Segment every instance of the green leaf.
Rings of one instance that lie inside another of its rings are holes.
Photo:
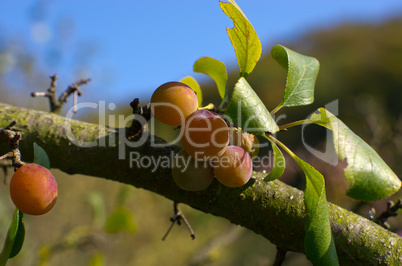
[[[275,180],[281,177],[284,171],[286,166],[285,161],[285,159],[281,151],[275,143],[270,139],[267,139],[271,142],[274,158],[274,162],[273,167],[271,171],[263,180],[267,182]]]
[[[213,58],[209,57],[200,57],[194,64],[193,68],[194,72],[206,74],[214,80],[217,86],[218,91],[221,98],[227,100],[227,80],[228,78],[226,68],[223,62]]]
[[[257,135],[263,135],[267,132],[274,133],[278,131],[279,129],[272,117],[258,96],[243,77],[241,77],[234,87],[234,91],[226,111],[226,114],[234,125],[242,128],[243,131]]]
[[[24,242],[25,236],[25,227],[22,219],[23,215],[23,214],[21,211],[20,214],[18,228],[13,245],[10,253],[9,258],[12,258],[19,254],[19,253],[21,250]]]
[[[47,154],[43,148],[39,146],[35,141],[34,144],[34,158],[33,162],[44,167],[48,169],[50,169],[50,161]]]
[[[130,233],[134,233],[137,231],[137,227],[132,215],[131,211],[126,208],[122,206],[119,206],[111,213],[106,222],[105,227],[105,231],[108,233],[117,233],[124,230]]]
[[[304,244],[306,257],[315,265],[339,265],[334,242],[332,235],[325,190],[325,182],[323,176],[318,171],[295,155],[291,150],[282,143],[271,136],[266,136],[270,141],[276,143],[290,155],[298,164],[302,169],[306,177],[306,187],[304,195],[304,200],[306,216],[304,221],[305,237],[305,242]]]
[[[365,142],[348,128],[345,124],[326,109],[320,108],[317,113],[310,117],[310,121],[332,130],[335,150],[340,160],[346,160],[348,164],[344,171],[345,178],[351,184],[347,191],[347,195],[355,199],[366,201],[376,201],[387,197],[397,192],[401,187],[401,181],[396,175],[374,150]]]
[[[306,176],[306,187],[304,195],[304,201],[306,209],[306,216],[304,224],[305,232],[305,253],[307,258],[315,265],[339,265],[336,250],[331,231],[328,209],[325,190],[325,182],[323,176],[315,169],[313,167],[296,156],[292,156],[302,169]]]
[[[261,43],[253,27],[243,12],[234,0],[229,0],[229,3],[224,2],[220,2],[221,8],[227,16],[233,20],[234,28],[226,28],[233,47],[236,53],[237,61],[240,68],[240,75],[243,77],[247,77],[247,75],[251,73],[260,58],[262,50]]]
[[[319,69],[319,63],[317,59],[300,54],[280,45],[273,46],[272,53],[274,59],[283,67],[288,71],[287,77],[287,81],[283,100],[280,106],[286,107],[307,105],[314,102],[314,88]]]
[[[25,230],[22,219],[23,219],[23,213],[17,209],[16,209],[14,213],[12,222],[9,228],[5,241],[3,249],[0,255],[0,266],[4,266],[9,258],[16,256],[20,251],[22,247],[24,240],[25,234]]]
[[[179,81],[187,85],[192,88],[195,92],[197,96],[198,102],[198,107],[202,107],[203,96],[202,91],[199,84],[198,83],[193,77],[189,76],[188,76],[184,78]]]

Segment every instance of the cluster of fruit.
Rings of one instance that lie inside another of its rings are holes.
[[[41,215],[46,213],[52,209],[58,196],[58,189],[56,181],[51,172],[46,168],[34,163],[24,165],[17,170],[12,177],[10,184],[10,195],[12,200],[18,209],[22,212],[31,215]]]
[[[205,109],[199,109],[197,95],[190,87],[185,84],[178,82],[168,82],[158,87],[153,94],[151,100],[151,109],[154,115],[159,121],[172,126],[181,126],[180,138],[183,149],[176,156],[172,168],[172,175],[175,182],[180,188],[189,191],[200,191],[206,189],[215,177],[219,182],[228,187],[239,187],[247,183],[251,176],[252,172],[252,159],[249,153],[244,149],[246,145],[249,151],[255,147],[251,144],[249,139],[254,136],[229,127],[222,117],[216,113]],[[245,141],[241,140],[242,137],[249,140]],[[255,139],[251,139],[252,144]]]

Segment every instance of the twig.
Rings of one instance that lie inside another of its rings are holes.
[[[14,166],[15,170],[24,165],[25,163],[21,161],[21,154],[19,148],[19,142],[22,137],[22,135],[20,132],[16,132],[10,129],[16,124],[16,121],[12,121],[10,124],[3,129],[0,129],[0,136],[4,136],[9,139],[9,145],[10,151],[0,157],[0,160],[9,159],[11,159],[12,163],[11,165]]]
[[[162,241],[164,241],[167,237],[173,227],[175,223],[173,222],[172,222],[164,236],[162,237]]]
[[[67,98],[72,94],[76,92],[77,92],[78,96],[81,96],[82,94],[80,90],[79,91],[79,86],[83,85],[87,83],[92,79],[89,78],[87,79],[82,79],[71,85],[65,90],[59,98],[59,102],[62,103],[63,103],[67,102]]]
[[[11,159],[13,155],[13,152],[9,152],[5,154],[1,156],[0,155],[0,160],[7,159]]]
[[[171,223],[172,222],[170,226],[165,234],[162,239],[164,241],[170,232],[173,227],[173,226],[176,222],[178,225],[181,225],[181,220],[183,220],[189,231],[192,239],[195,239],[195,234],[191,226],[185,217],[178,208],[178,202],[175,201],[174,204],[174,216],[170,218]]]
[[[151,111],[150,104],[148,104],[144,106],[140,107],[139,104],[140,102],[138,98],[135,98],[130,104],[130,106],[133,110],[133,115],[138,114],[142,116],[143,116],[146,121],[150,120],[151,116]]]
[[[68,97],[72,94],[74,95],[74,112],[76,112],[77,97],[82,95],[81,91],[79,90],[79,86],[83,85],[87,83],[91,80],[90,78],[86,79],[82,79],[71,85],[62,93],[57,100],[56,93],[56,83],[58,76],[56,75],[50,76],[51,82],[50,86],[46,92],[35,92],[31,93],[31,97],[47,97],[49,98],[51,114],[52,113],[58,114],[61,113],[62,107],[67,101]]]
[[[375,217],[376,213],[375,209],[373,207],[369,212],[369,218],[374,222],[378,224],[387,229],[389,229],[390,225],[386,222],[388,218],[393,217],[398,215],[397,211],[402,208],[402,199],[397,199],[399,200],[395,203],[392,201],[388,201],[387,204],[387,209],[377,217]]]
[[[51,81],[50,86],[46,92],[32,92],[31,95],[33,97],[45,97],[49,98],[50,108],[51,112],[56,113],[58,113],[55,111],[60,110],[61,112],[61,103],[57,100],[56,93],[56,84],[58,76],[56,75],[52,75],[54,76],[50,76]]]
[[[4,129],[9,130],[11,130],[12,127],[16,125],[16,121],[12,121],[9,125],[4,128]]]
[[[140,119],[134,118],[132,122],[131,126],[126,129],[126,135],[128,139],[132,139],[136,137],[140,137],[142,133],[142,132],[146,131],[147,125],[145,122],[149,121],[151,117],[151,111],[150,104],[140,107],[139,104],[140,102],[138,98],[136,98],[130,103],[130,107],[132,108],[134,116],[136,115],[140,115],[144,119],[142,124]]]

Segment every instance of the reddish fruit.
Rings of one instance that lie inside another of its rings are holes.
[[[10,183],[10,196],[17,208],[24,213],[32,215],[41,215],[47,213],[54,205],[58,196],[58,190],[56,180],[50,171],[46,168],[34,163],[27,164],[19,168],[14,174]]]
[[[190,115],[185,122],[181,129],[181,142],[185,151],[194,158],[198,160],[210,160],[217,159],[225,150],[229,142],[229,128],[223,119],[215,113],[204,109],[200,109]]]
[[[238,187],[242,186],[248,182],[251,176],[252,172],[252,161],[250,156],[243,148],[236,146],[228,146],[225,151],[214,164],[214,172],[215,176],[219,182],[228,187]]]

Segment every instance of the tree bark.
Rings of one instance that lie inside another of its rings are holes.
[[[201,192],[187,192],[180,189],[174,184],[168,164],[180,147],[175,146],[156,147],[156,144],[166,144],[163,140],[150,135],[143,144],[134,147],[139,141],[126,142],[124,129],[115,129],[93,124],[72,120],[48,113],[16,107],[0,103],[0,128],[5,127],[13,121],[17,121],[15,128],[22,132],[23,138],[20,145],[23,161],[30,162],[33,157],[33,141],[44,148],[48,154],[53,168],[57,168],[69,174],[80,174],[104,178],[128,184],[160,194],[172,200],[186,204],[204,212],[226,218],[233,223],[243,226],[265,237],[280,248],[298,252],[304,252],[304,214],[303,192],[285,184],[281,181],[263,182],[261,173],[255,172],[247,185],[239,188],[227,188],[214,181],[209,188]],[[329,203],[329,212],[332,231],[341,265],[375,265],[379,264],[394,265],[402,265],[402,238],[397,235],[358,215],[333,204]],[[0,155],[8,151],[8,141],[0,140]],[[86,144],[92,147],[82,147]]]

